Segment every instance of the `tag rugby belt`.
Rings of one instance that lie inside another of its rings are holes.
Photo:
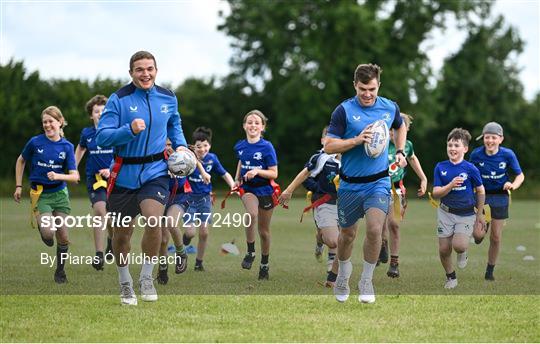
[[[355,183],[357,184],[373,182],[385,177],[389,177],[388,170],[386,169],[384,170],[379,172],[371,175],[365,176],[356,177],[352,177],[344,175],[341,171],[339,173],[340,179],[346,182],[351,183]]]

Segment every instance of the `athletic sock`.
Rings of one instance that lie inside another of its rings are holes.
[[[376,263],[370,263],[364,260],[363,265],[363,270],[361,275],[361,279],[365,279],[370,280],[372,279],[374,270],[376,266]]]
[[[101,251],[96,251],[96,254],[95,255],[102,259],[103,259],[104,255],[105,254]]]
[[[182,244],[178,246],[175,246],[176,252],[179,255],[184,255],[185,253],[185,246]]]
[[[183,245],[188,246],[190,244],[191,240],[191,238],[188,238],[184,233],[182,238],[183,240]]]
[[[68,244],[64,245],[58,244],[57,247],[57,251],[56,255],[57,259],[57,270],[59,271],[64,270],[65,262],[66,259],[67,260]]]
[[[269,255],[265,255],[263,253],[261,256],[261,265],[267,265],[269,261]]]
[[[488,263],[486,269],[486,274],[492,275],[493,274],[495,265],[492,265]]]
[[[129,282],[131,286],[133,283],[133,281],[129,271],[129,265],[127,265],[122,267],[118,266],[117,265],[117,269],[119,276],[119,282],[120,284],[128,282]]]
[[[106,252],[111,252],[112,250],[112,238],[107,237],[107,245],[105,253]]]
[[[323,247],[324,244],[321,242],[317,242],[316,244],[319,249]]]
[[[253,257],[255,253],[255,242],[247,242],[247,247],[248,253],[252,255]]]
[[[201,266],[203,262],[203,260],[196,259],[195,266]]]
[[[390,264],[393,265],[398,265],[399,263],[399,256],[397,255],[391,255],[391,259]]]
[[[155,265],[147,261],[146,261],[142,264],[140,276],[141,278],[146,276],[147,278],[148,276],[151,278],[154,266]]]
[[[350,261],[350,259],[349,259],[342,261],[343,260],[338,260],[339,266],[338,275],[340,275],[350,277],[350,276],[352,272],[352,265]]]
[[[337,274],[333,273],[335,272],[329,271],[327,274],[327,281],[331,282],[335,282],[337,278]]]
[[[334,260],[336,255],[336,253],[330,253],[329,251],[328,256],[328,260]]]
[[[159,264],[159,270],[161,271],[168,270],[168,264]]]
[[[449,273],[446,274],[447,279],[454,279],[458,278],[456,276],[456,274],[454,270],[453,272]]]

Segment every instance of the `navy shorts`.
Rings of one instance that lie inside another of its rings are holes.
[[[174,206],[178,206],[185,212],[186,212],[189,206],[188,199],[188,194],[181,192],[183,193],[177,193],[173,201],[168,203],[167,204],[166,208],[165,213],[167,213],[167,210],[174,205]]]
[[[274,203],[272,195],[266,195],[264,196],[256,195],[257,198],[259,202],[258,208],[265,210],[270,210],[274,208]]]
[[[491,210],[491,215],[492,219],[507,219],[509,216],[509,196],[504,194],[486,194],[486,199],[485,203],[489,205]]]
[[[106,193],[106,189],[102,187],[99,188],[95,190],[91,189],[88,189],[88,193],[92,206],[96,203],[101,201],[106,202],[107,200]]]
[[[117,186],[115,186],[107,202],[107,211],[116,213],[117,215],[122,217],[129,216],[133,219],[141,212],[139,204],[144,200],[149,199],[153,199],[164,205],[167,203],[169,196],[169,176],[162,176],[147,182],[138,189],[129,189]]]

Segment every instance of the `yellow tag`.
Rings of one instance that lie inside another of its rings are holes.
[[[43,185],[37,185],[36,190],[32,189],[30,189],[31,210],[30,213],[30,223],[32,227],[32,228],[36,228],[36,225],[34,223],[35,217],[40,214],[39,213],[37,209],[37,204],[41,194],[43,191]]]
[[[313,191],[308,191],[306,194],[306,200],[309,206],[311,204],[312,192]]]
[[[93,185],[93,190],[97,190],[98,188],[102,187],[106,189],[107,187],[107,183],[102,177],[99,173],[96,173],[95,175],[96,181]]]
[[[512,195],[511,190],[506,190],[508,191],[509,199],[509,205],[511,205],[512,201]]]
[[[432,195],[429,191],[428,193],[429,201],[432,206],[432,207],[437,208],[439,207],[440,202],[435,200],[432,196]]]
[[[397,192],[393,183],[391,183],[391,189],[393,197],[394,218],[397,222],[398,219],[401,219],[401,205],[398,193]]]
[[[333,180],[333,182],[335,186],[336,190],[338,190],[339,189],[340,181],[339,175],[336,175]]]
[[[483,211],[484,209],[484,215],[486,223],[487,223],[491,222],[492,218],[491,217],[491,210],[489,205],[488,204],[484,204]]]

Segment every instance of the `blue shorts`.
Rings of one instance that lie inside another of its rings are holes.
[[[390,194],[389,190],[384,184],[377,181],[373,183],[373,187],[367,189],[363,192],[355,191],[346,191],[338,190],[337,206],[338,208],[338,220],[340,227],[349,227],[353,225],[361,218],[363,218],[368,209],[373,208],[381,209],[383,212],[388,213],[390,201]]]
[[[169,176],[161,176],[147,182],[138,189],[129,189],[117,186],[115,186],[107,201],[107,211],[116,213],[116,215],[122,217],[129,216],[133,219],[141,212],[139,204],[146,199],[153,199],[164,205],[167,203],[169,195]]]
[[[185,226],[192,225],[206,224],[210,224],[212,219],[211,215],[212,213],[212,209],[211,194],[190,194],[187,199],[189,205],[187,210],[183,217],[184,223]]]
[[[166,213],[169,208],[174,205],[175,205],[179,206],[185,213],[187,210],[189,205],[188,200],[188,194],[181,192],[183,193],[177,193],[173,201],[168,203],[165,212]]]
[[[106,202],[107,200],[106,193],[106,189],[102,187],[99,188],[95,190],[88,190],[89,199],[90,199],[92,206],[96,203],[101,201]]]
[[[491,210],[491,217],[494,219],[507,219],[509,216],[509,196],[502,194],[486,194],[486,199],[485,203],[489,205]]]

